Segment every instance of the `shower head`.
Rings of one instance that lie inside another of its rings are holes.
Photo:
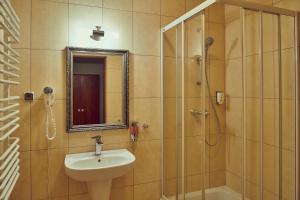
[[[207,50],[214,42],[215,41],[214,38],[209,36],[209,38],[208,36],[205,40],[205,49]]]

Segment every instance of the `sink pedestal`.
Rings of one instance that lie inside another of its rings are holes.
[[[66,155],[65,160],[65,170],[67,175],[74,180],[87,183],[89,194],[91,200],[109,200],[111,191],[112,179],[123,176],[128,173],[133,169],[133,165],[135,160],[135,156],[130,152],[126,149],[120,149],[118,150],[114,150],[102,151],[100,157],[93,152],[80,153],[76,154],[70,154]]]
[[[88,191],[91,198],[91,200],[108,200],[110,199],[110,195],[112,179],[107,180],[99,181],[89,182],[87,183],[88,187]]]

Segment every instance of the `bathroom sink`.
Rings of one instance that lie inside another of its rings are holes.
[[[122,176],[129,172],[132,167],[135,160],[135,156],[132,153],[125,149],[118,150],[114,150],[102,151],[100,156],[95,154],[95,152],[91,152],[74,154],[70,154],[66,155],[65,160],[65,170],[67,175],[73,179],[78,181],[87,182],[88,186],[89,192],[93,200],[108,200],[109,198],[111,183],[112,179]]]
[[[116,150],[102,151],[100,156],[96,156],[95,152],[91,152],[75,154],[70,154],[66,155],[65,162],[65,167],[67,175],[76,180],[81,181],[93,181],[110,179],[118,177],[126,174],[132,166],[135,160],[134,155],[125,149],[119,149],[121,150]]]

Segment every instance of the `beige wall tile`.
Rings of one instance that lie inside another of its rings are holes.
[[[86,184],[85,182],[81,182],[74,180],[70,178],[69,179],[69,186],[68,191],[69,189],[69,194],[70,198],[72,196],[78,196],[76,195],[80,196],[81,197],[76,197],[76,198],[80,199],[83,194],[88,193],[88,189]],[[88,195],[83,195],[86,196],[90,196]],[[73,198],[75,199],[75,197]]]
[[[212,37],[214,38],[214,42],[212,46],[210,46],[208,53],[209,58],[212,59],[224,60],[225,58],[225,37],[224,24],[214,23],[209,23],[208,26],[208,36]]]
[[[105,144],[123,144],[129,142],[130,142],[130,137],[127,129],[117,129],[113,130],[110,130],[103,132],[103,140]]]
[[[182,15],[185,11],[185,0],[162,0],[161,3],[161,14],[165,16],[169,16],[178,17]]]
[[[264,157],[263,164],[264,162],[263,169],[263,173],[264,171],[263,178],[264,188],[269,191],[275,193],[275,191],[277,192],[276,188],[276,184],[275,184],[278,178],[279,178],[275,170],[276,163],[276,157],[279,157],[279,153],[274,146],[268,145],[264,145],[263,154],[263,159]]]
[[[260,95],[260,83],[261,85],[260,78],[260,71],[259,56],[258,56],[254,55],[256,56],[251,56],[247,57],[246,66],[246,71],[247,93],[247,97],[254,97],[258,98]]]
[[[133,48],[132,43],[133,42],[132,33],[133,24],[132,23],[133,17],[131,12],[115,10],[107,9],[103,9],[103,28],[105,32],[105,36],[103,39],[103,44],[104,48],[123,49],[127,49],[131,51],[132,51]]]
[[[204,0],[187,0],[185,1],[186,5],[186,11],[190,10],[195,7],[204,2]]]
[[[143,141],[137,142],[134,148],[134,153],[136,157],[136,159],[134,167],[134,183],[137,184],[160,180],[161,162],[161,156],[160,154],[161,150],[160,141],[158,140],[152,140],[150,141]],[[145,159],[145,155],[147,155],[147,159]]]
[[[236,6],[226,5],[224,6],[225,22],[227,27],[227,24],[234,21],[239,19],[240,17],[240,11],[239,7]]]
[[[263,58],[264,62],[263,63],[263,92],[264,98],[275,98],[275,72],[276,68],[274,66],[274,62],[277,62],[275,61],[274,60],[274,53],[272,52],[268,52],[270,53],[264,53]]]
[[[102,5],[102,0],[69,0],[69,3],[74,4],[80,4],[90,6],[94,6],[101,7]]]
[[[91,146],[95,145],[95,141],[92,139],[90,138],[97,135],[101,135],[101,132],[99,131],[95,131],[97,132],[81,132],[73,133],[69,135],[69,147],[78,147]]]
[[[108,8],[122,10],[132,11],[132,0],[103,0],[103,6],[104,8]]]
[[[30,37],[31,13],[31,0],[27,0],[21,1],[17,0],[13,0],[12,3],[12,5],[16,12],[19,18],[21,19],[20,24],[21,32],[20,39],[20,43],[12,46],[15,48],[30,48]]]
[[[257,12],[253,11],[246,11],[245,24],[246,33],[245,37],[246,43],[246,54],[249,55],[258,54],[260,45],[259,34],[259,15]]]
[[[218,4],[213,5],[210,7],[208,12],[209,22],[224,23],[225,21],[225,8],[224,4],[220,3],[216,3]]]
[[[258,199],[260,195],[260,189],[258,185],[256,184],[251,183],[253,182],[247,181],[246,184],[246,198],[253,199]]]
[[[199,158],[201,157],[203,152],[202,149],[203,142],[199,136],[194,136],[196,137],[190,137],[186,138],[186,143],[185,141],[186,146],[187,172],[188,175],[193,175],[202,173],[202,169],[203,169],[202,165],[203,159],[196,159],[194,158]],[[209,162],[204,163],[206,164],[205,171],[208,172],[209,172],[209,165],[210,161],[208,153],[208,149],[207,152],[207,156],[205,159]]]
[[[176,104],[176,102],[175,98],[166,98],[164,101],[164,113],[165,111],[164,118],[164,124],[165,122],[164,130],[166,134],[163,136],[166,138],[175,138],[176,136],[176,124],[178,129],[180,131],[182,127],[182,121],[180,120],[176,123],[176,106],[178,109],[178,119],[180,119],[181,115],[182,110],[181,108],[182,102],[180,98],[178,101],[178,105],[177,105]],[[195,132],[191,126],[190,131],[191,131]],[[197,108],[196,105],[195,108]]]
[[[283,67],[282,68],[282,97],[286,99],[293,99],[295,96],[295,57],[294,50],[292,49],[287,49],[282,51],[282,66],[285,66]],[[275,59],[278,58],[277,56]],[[278,81],[278,79],[275,80]]]
[[[159,57],[149,56],[139,56],[135,55],[134,58],[134,97],[159,97],[160,95],[160,68],[159,64],[160,60]]]
[[[228,98],[227,96],[226,102],[227,100],[226,113],[226,133],[228,133],[237,136],[242,136],[242,127],[243,123],[242,118],[242,112],[243,108],[242,105],[243,102],[241,98]]]
[[[160,199],[161,195],[159,194],[161,194],[160,189],[161,191],[161,183],[159,182],[151,182],[153,183],[143,184],[142,184],[134,186],[134,199],[152,200],[156,200]]]
[[[241,31],[240,20],[236,20],[227,24],[226,23],[225,32],[225,53],[226,51],[225,58],[227,59],[236,58],[240,58],[241,56],[241,52],[242,48],[241,47],[242,42],[241,41]]]
[[[127,187],[119,188],[115,188],[111,190],[111,195],[110,200],[121,200],[119,199],[126,200],[132,200],[134,199],[134,195],[133,186],[129,186]]]
[[[228,60],[226,61],[225,80],[225,88],[227,95],[229,95],[231,97],[242,97],[243,90],[242,86],[243,82],[242,75],[243,77],[242,64],[242,59],[231,59],[233,60]]]
[[[227,185],[234,190],[238,192],[241,192],[242,190],[242,186],[243,180],[238,176],[230,172],[226,171],[226,185]]]
[[[34,49],[50,49],[61,50],[65,48],[68,44],[68,4],[56,3],[48,1],[32,0],[32,9],[31,42],[31,47]]]
[[[284,130],[284,136],[282,139],[284,149],[285,148],[291,150],[295,151],[295,138],[296,140],[295,131],[295,116],[294,112],[295,110],[295,102],[291,100],[283,100],[282,103],[282,130]]]
[[[112,180],[112,188],[119,188],[128,186],[132,186],[134,183],[133,179],[134,179],[133,177],[134,173],[134,169],[131,169],[127,174],[121,177],[116,178]],[[114,148],[115,150],[115,147]]]
[[[44,104],[44,101],[40,100],[36,101],[34,101],[31,105],[31,112],[32,116],[31,121],[31,149],[33,150],[37,150],[51,148],[57,148],[68,147],[68,139],[69,135],[65,132],[66,128],[65,102],[65,101],[60,100],[56,100],[55,103],[54,108],[53,110],[55,114],[56,124],[56,130],[57,134],[55,139],[51,141],[47,141],[47,139],[45,135],[45,126],[46,112]]]
[[[226,185],[226,178],[225,171],[216,171],[209,174],[209,187],[217,187]]]
[[[265,99],[264,102],[264,108],[263,113],[264,119],[263,117],[264,125],[264,134],[263,139],[264,143],[271,145],[275,145],[275,100],[273,99]]]
[[[257,3],[267,5],[272,5],[273,1],[274,0],[266,0],[262,1],[258,0],[245,0],[250,2]]]
[[[164,48],[163,52],[164,56],[170,56],[175,57],[176,53],[176,29],[171,29],[167,31],[166,30],[163,43],[164,47]],[[174,17],[169,17],[161,16],[161,27],[163,27],[175,19]],[[181,55],[181,42],[178,42],[177,44],[178,52],[178,56]],[[178,38],[181,38],[181,31],[178,31]],[[188,37],[188,42],[192,41],[189,38]],[[189,26],[189,23],[187,23],[187,26]],[[180,28],[180,26],[177,27]],[[189,44],[188,46],[190,46]]]
[[[274,48],[274,42],[275,38],[274,29],[274,25],[277,21],[274,15],[268,14],[263,14],[263,51],[266,52],[272,51]]]
[[[30,84],[31,80],[30,73],[31,68],[30,65],[30,50],[28,49],[19,49],[16,51],[18,51],[20,55],[19,60],[20,63],[17,65],[20,67],[20,71],[17,73],[21,76],[19,78],[13,79],[19,82],[21,83],[10,88],[11,95],[19,96],[23,97],[25,91],[30,91]]]
[[[151,99],[135,99],[134,102],[134,119],[139,122],[140,131],[139,136],[139,140],[141,140],[160,139],[160,99],[158,98],[155,98]],[[143,124],[147,124],[150,126],[147,128],[143,128]]]
[[[181,72],[178,72],[177,77],[176,76],[176,60],[175,58],[165,57],[164,60],[164,71],[163,73],[165,82],[164,89],[165,97],[171,97],[175,98],[176,96],[176,85],[179,87],[177,92],[180,93],[181,88],[181,84],[180,84],[182,81],[181,76],[178,74]],[[194,60],[189,59],[188,66],[188,68],[192,68],[191,62],[191,61],[194,62]],[[195,64],[192,65],[194,66],[193,68],[196,69]],[[178,79],[178,82],[176,83],[176,78]],[[193,74],[193,77],[195,77],[195,74]]]
[[[150,13],[155,14],[160,14],[160,0],[133,0],[133,11],[138,12]]]
[[[281,22],[282,26],[281,29],[285,31],[281,31],[281,44],[282,49],[284,49],[294,47],[295,42],[294,37],[294,19],[293,17],[283,16]]]
[[[209,134],[208,138],[211,145],[212,144],[217,144],[214,146],[209,147],[208,152],[209,150],[209,172],[224,171],[225,171],[226,167],[226,156],[224,155],[226,151],[226,138],[225,134],[218,134],[220,135],[214,134]],[[215,174],[216,176],[218,175],[216,174]]]
[[[175,179],[176,177],[176,172],[177,168],[173,166],[177,166],[177,162],[180,163],[181,159],[180,155],[176,153],[176,139],[174,138],[170,139],[165,139],[164,142],[164,161],[165,165],[164,166],[164,170],[165,174],[164,175],[165,179]],[[181,166],[179,164],[178,169],[180,168],[181,170]],[[179,159],[177,160],[176,158],[178,157]],[[181,141],[181,140],[182,139],[178,140]]]
[[[298,0],[274,0],[274,6],[277,7],[288,9],[299,11],[300,11],[300,6]]]
[[[209,125],[205,127],[208,128],[209,128],[209,132],[210,134],[214,134],[225,133],[226,129],[226,105],[224,104],[220,105],[215,102],[212,103],[215,105],[216,114],[215,111],[213,109],[212,105],[209,106],[208,112],[210,113],[209,118]],[[207,104],[212,104],[211,100],[207,99]],[[219,122],[217,121],[216,116],[217,115],[219,119]],[[215,98],[217,97],[212,97]]]
[[[242,138],[234,136],[227,136],[226,141],[226,150],[227,154],[226,155],[226,166],[227,172],[229,172],[234,175],[237,176],[241,177],[242,173],[242,166],[243,162],[242,148],[243,150]]]
[[[41,151],[31,151],[31,166],[30,164],[31,170],[31,176],[32,182],[31,180],[32,194],[32,199],[47,199],[49,196],[48,183],[49,185],[48,168],[48,152],[47,150],[43,150]]]
[[[295,173],[294,175],[295,169],[295,153],[287,150],[283,150],[283,167],[282,165],[283,174],[285,174],[285,175],[282,180],[282,188],[283,198],[290,199],[294,199],[295,197]]]
[[[198,175],[190,176],[189,176],[187,181],[188,187],[187,185],[188,190],[194,192],[192,191],[197,191],[201,190],[202,187],[203,189],[203,182],[204,180],[204,184],[205,188],[209,188],[209,174],[204,174],[206,175],[200,174],[196,174]]]
[[[260,100],[255,98],[248,98],[247,101],[247,105],[246,124],[246,129],[247,139],[256,141],[260,141],[260,127],[261,123],[260,119],[262,116],[261,117],[260,106]]]
[[[166,179],[164,183],[164,194],[167,196],[174,196],[177,192],[176,183],[177,183],[176,179]]]
[[[49,161],[48,167],[49,181],[49,187],[50,197],[59,197],[68,195],[68,177],[65,172],[64,161],[66,153],[67,155],[68,149],[66,148],[64,149],[52,149],[48,151]]]
[[[69,45],[71,46],[88,47],[99,47],[104,44],[103,43],[102,41],[96,41],[90,38],[90,36],[95,28],[95,26],[102,26],[102,8],[95,7],[91,7],[78,5],[74,5],[70,4],[69,7]]]
[[[68,3],[69,0],[40,0],[43,1],[50,1],[60,3]]]
[[[156,15],[144,14],[138,13],[134,13],[133,16],[133,44],[134,52],[135,54],[148,55],[154,55],[159,56],[160,54],[160,17]]]
[[[56,99],[66,99],[66,75],[65,52],[61,51],[36,50],[35,50],[31,50],[31,77],[35,77],[31,81],[31,88],[35,93],[35,99],[43,99],[43,87],[50,86],[54,88],[55,95]]]
[[[205,67],[210,68],[206,70],[209,70],[209,79],[211,86],[211,92],[215,97],[216,91],[224,91],[225,89],[225,63],[224,61],[212,60],[208,63],[210,64]]]
[[[259,142],[255,142],[248,140],[246,144],[246,160],[247,170],[246,174],[247,180],[248,181],[257,185],[260,183],[260,160],[260,144]]]
[[[89,194],[87,193],[85,194],[77,195],[69,196],[69,200],[90,200]]]

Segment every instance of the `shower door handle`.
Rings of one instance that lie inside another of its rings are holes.
[[[204,114],[206,116],[209,114],[208,111],[203,112],[195,109],[191,109],[190,112],[191,114],[196,116],[197,115],[203,115]]]

